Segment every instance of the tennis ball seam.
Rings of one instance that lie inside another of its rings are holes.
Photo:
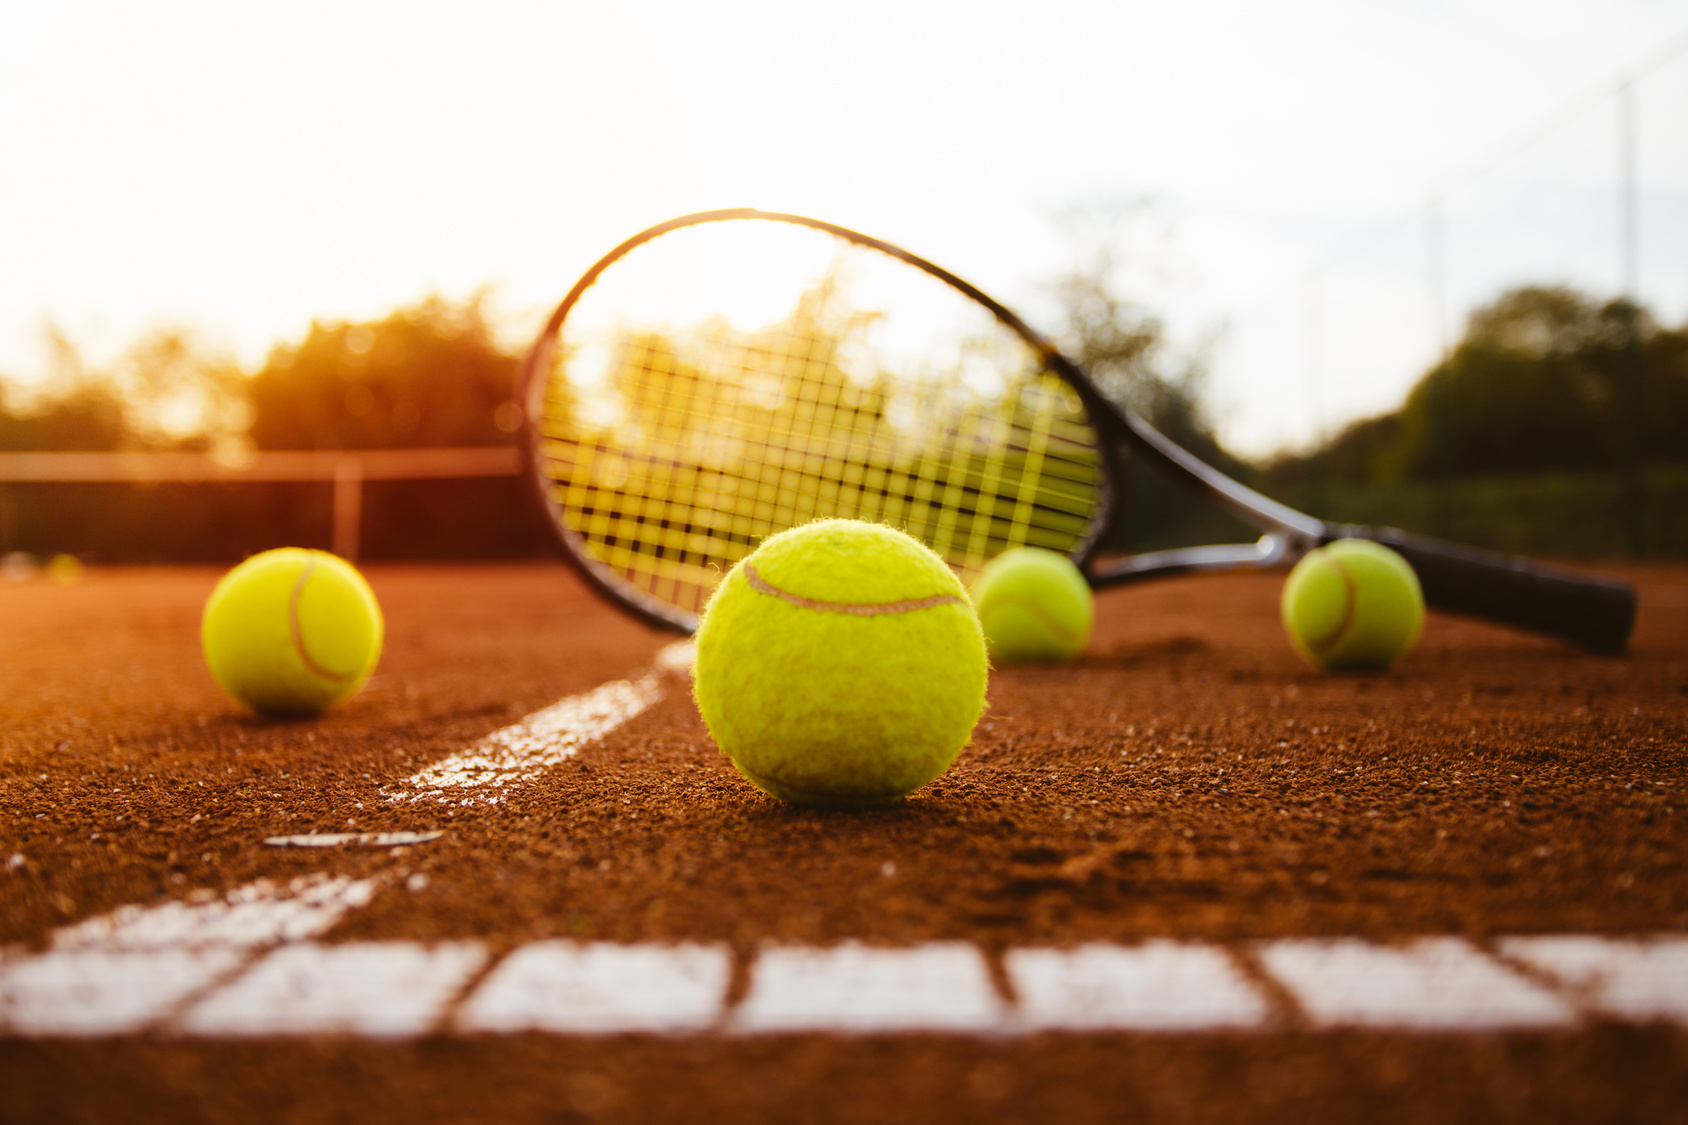
[[[1310,651],[1322,656],[1339,646],[1351,630],[1355,621],[1355,612],[1358,598],[1356,585],[1351,574],[1340,560],[1326,553],[1321,563],[1332,568],[1343,583],[1345,597],[1342,617],[1330,634],[1318,640],[1306,639],[1306,643]]]
[[[960,596],[943,594],[888,603],[849,603],[827,602],[808,598],[780,588],[767,581],[747,561],[742,568],[747,582],[753,590],[765,595],[776,597],[800,609],[824,612],[833,612],[865,617],[899,614],[947,605],[961,605],[965,602]]]
[[[1080,630],[1065,626],[1050,615],[1045,608],[1034,600],[1022,598],[1010,598],[1003,600],[998,600],[990,607],[990,611],[1011,607],[1025,610],[1037,619],[1042,626],[1055,633],[1060,639],[1075,643],[1082,639]]]
[[[292,644],[300,660],[311,673],[335,683],[345,683],[354,678],[356,673],[336,673],[318,664],[311,656],[306,645],[298,614],[299,602],[308,581],[316,566],[316,558],[308,557],[294,585],[288,602],[288,622]]]
[[[953,571],[928,547],[896,528],[864,521],[820,520],[773,535],[727,574],[700,616],[693,692],[711,736],[747,782],[776,798],[811,807],[878,807],[893,804],[945,772],[965,745],[984,707],[989,663],[974,606]]]

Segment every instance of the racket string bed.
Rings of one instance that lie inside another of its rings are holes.
[[[889,523],[921,538],[966,573],[1009,546],[1031,543],[1065,551],[1081,541],[1103,485],[1101,460],[1082,403],[1018,341],[972,342],[969,355],[918,354],[916,370],[892,368],[866,348],[867,368],[846,369],[851,324],[872,324],[878,313],[843,307],[835,284],[823,309],[807,292],[783,323],[745,334],[718,322],[677,327],[618,322],[613,340],[586,353],[611,357],[605,370],[576,371],[566,357],[552,372],[542,450],[551,498],[593,555],[636,589],[686,611],[701,609],[719,576],[769,534],[816,518],[843,517]],[[971,391],[955,377],[954,365],[995,359],[996,395]]]

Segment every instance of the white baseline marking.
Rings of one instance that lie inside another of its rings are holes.
[[[0,963],[0,1029],[25,1036],[99,1036],[138,1032],[163,1018],[189,998],[202,992],[238,966],[245,955],[236,949],[178,949],[122,951],[92,949],[58,950]]]
[[[240,977],[194,1006],[181,1018],[180,1027],[189,1033],[214,1036],[256,1036],[336,1033],[380,1037],[413,1037],[430,1031],[473,973],[483,964],[487,953],[478,943],[453,943],[427,947],[412,943],[394,942],[329,946],[310,944],[282,947]]]
[[[1669,1019],[1688,1024],[1688,937],[1623,940],[1576,936],[1546,936],[1503,939],[1497,946],[1503,954],[1547,974],[1569,988],[1595,1010],[1611,1017],[1639,1021]]]
[[[871,948],[849,943],[828,949],[777,947],[763,951],[752,968],[750,991],[732,1017],[732,1030],[751,1033],[819,1031],[852,1033],[921,1031],[984,1032],[1005,1029],[1006,1009],[991,980],[984,959],[975,946],[959,943],[936,943],[901,949]]]
[[[730,954],[721,946],[583,944],[549,940],[528,945],[504,959],[460,1009],[455,1023],[464,1031],[509,1033],[529,1030],[572,1034],[697,1031],[711,1027],[721,1018],[731,970]]]
[[[1355,1026],[1442,1031],[1564,1026],[1576,1022],[1576,1012],[1564,999],[1538,986],[1457,938],[1423,938],[1399,947],[1373,945],[1354,939],[1277,941],[1258,947],[1263,967],[1290,990],[1314,1024],[1320,1027]]]
[[[1017,1009],[998,996],[977,948],[946,942],[909,948],[769,948],[752,967],[750,992],[737,1010],[722,1015],[730,961],[721,947],[535,943],[510,954],[461,1004],[449,1030],[472,1033],[532,1031],[583,1035],[630,1033],[892,1033],[928,1031],[975,1034],[1053,1030],[1193,1033],[1267,1028],[1265,1004],[1220,947],[1159,941],[1137,945],[1010,951],[1005,962],[1019,1001]],[[147,950],[72,949],[0,956],[0,1036],[117,1036],[163,1025],[205,1036],[324,1034],[407,1037],[436,1030],[486,954],[477,942],[430,946],[407,942],[285,945],[237,976],[244,949],[207,947]],[[1508,956],[1538,967],[1564,987],[1539,987],[1456,938],[1424,939],[1400,947],[1355,941],[1279,941],[1256,947],[1263,965],[1290,989],[1317,1026],[1459,1033],[1572,1025],[1576,997],[1619,1020],[1688,1019],[1688,936],[1622,940],[1569,936],[1508,939],[1499,944]]]
[[[1256,1027],[1268,1018],[1269,1004],[1223,951],[1216,947],[1156,940],[1132,948],[1091,943],[1071,950],[1043,949],[1010,950],[1005,956],[1005,969],[1019,999],[1019,1026],[1032,1030],[1084,1030],[1129,1029],[1173,1031]]]
[[[404,803],[431,800],[437,803],[466,805],[501,803],[508,788],[533,780],[548,769],[573,756],[581,746],[596,741],[643,712],[663,698],[663,674],[688,667],[695,651],[692,642],[677,642],[658,653],[655,670],[633,680],[612,681],[584,694],[567,697],[421,770],[387,793],[388,801]]]
[[[28,1034],[102,1035],[132,1032],[154,1024],[240,966],[255,949],[311,937],[329,928],[349,909],[366,904],[372,895],[377,881],[308,876],[281,885],[263,879],[218,897],[201,891],[186,902],[169,902],[150,907],[128,906],[56,931],[49,953],[0,961],[0,1027]]]

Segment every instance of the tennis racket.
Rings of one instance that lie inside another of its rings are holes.
[[[1213,469],[1099,392],[1089,376],[1004,306],[958,277],[902,249],[842,227],[795,215],[737,209],[690,214],[649,228],[607,253],[572,287],[526,355],[522,373],[527,472],[565,553],[601,592],[651,624],[689,634],[720,576],[770,534],[822,517],[854,518],[894,524],[928,544],[967,578],[1006,548],[1028,544],[1067,553],[1097,588],[1190,572],[1281,567],[1337,537],[1366,538],[1390,545],[1414,565],[1430,606],[1561,637],[1596,652],[1622,652],[1634,623],[1635,595],[1629,585],[1389,529],[1330,524],[1274,501]],[[1259,540],[1104,558],[1098,550],[1122,516],[1121,481],[1127,458],[1137,458],[1260,531]]]

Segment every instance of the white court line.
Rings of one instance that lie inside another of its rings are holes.
[[[1688,1024],[1688,938],[1674,936],[1649,939],[1619,940],[1579,936],[1542,936],[1503,939],[1497,947],[1503,954],[1553,977],[1600,1014],[1631,1021],[1666,1019]]]
[[[972,945],[956,942],[894,949],[872,948],[850,943],[827,949],[776,947],[763,951],[752,968],[749,993],[732,1017],[732,1030],[750,1033],[819,1031],[852,1033],[922,1031],[979,1032],[1005,1030],[1007,1009],[998,996],[981,953]]]
[[[154,1023],[234,969],[251,951],[322,935],[348,911],[368,904],[380,880],[316,875],[279,883],[262,879],[219,896],[202,891],[186,899],[149,906],[128,906],[56,931],[50,954],[1,960],[0,1026],[22,1034],[125,1032]],[[510,786],[530,779],[649,707],[662,697],[661,677],[690,665],[694,647],[685,641],[660,651],[653,671],[633,682],[616,681],[580,696],[567,698],[419,773],[403,784],[412,791],[392,799],[442,798],[498,801]],[[391,846],[427,842],[439,833],[357,833],[272,837],[265,842],[279,846]],[[394,953],[398,965],[410,955]]]
[[[263,842],[267,845],[277,847],[330,848],[344,846],[367,847],[395,847],[416,845],[430,842],[444,835],[442,831],[428,831],[422,832],[400,831],[395,832],[361,833],[313,833],[267,837]]]
[[[1047,949],[1010,950],[1005,956],[1005,969],[1019,1001],[1019,1025],[1029,1030],[1087,1030],[1124,1029],[1174,1031],[1256,1027],[1265,1022],[1270,1012],[1267,1000],[1244,976],[1224,951],[1216,947],[1159,940],[1130,948],[1093,943],[1069,950]]]
[[[1566,1000],[1540,987],[1457,938],[1424,938],[1399,946],[1372,945],[1355,939],[1277,941],[1260,946],[1257,953],[1265,969],[1291,992],[1316,1027],[1354,1026],[1441,1031],[1564,1026],[1576,1022],[1576,1012]]]
[[[548,769],[570,758],[584,745],[602,738],[664,698],[663,675],[690,666],[695,650],[693,643],[685,640],[665,647],[657,656],[654,670],[632,680],[612,681],[584,694],[567,697],[507,727],[494,732],[466,749],[434,763],[401,782],[387,792],[388,800],[395,803],[428,802],[463,805],[502,803],[507,789],[535,779]]]
[[[734,1011],[725,1006],[730,959],[720,946],[584,944],[546,941],[517,949],[465,998],[450,1022],[446,1014],[487,955],[478,943],[383,942],[285,945],[237,976],[242,949],[58,950],[0,958],[0,1035],[99,1036],[146,1031],[188,1004],[175,1029],[205,1036],[296,1035],[413,1036],[444,1028],[460,1033],[675,1034],[715,1032],[885,1034],[916,1032],[995,1035],[1043,1031],[1169,1033],[1267,1031],[1266,1004],[1220,946],[1154,941],[1139,945],[1010,951],[1004,959],[1018,1002],[998,996],[977,948],[958,942],[902,948],[767,948],[751,967],[749,993]],[[1255,947],[1263,966],[1287,986],[1317,1027],[1462,1033],[1573,1026],[1578,995],[1616,1019],[1641,1021],[1688,1013],[1688,936],[1630,940],[1565,936],[1502,940],[1505,954],[1541,967],[1564,986],[1537,986],[1457,939],[1439,938],[1387,946],[1355,941],[1278,941]]]
[[[240,966],[254,950],[313,936],[329,928],[348,910],[368,903],[377,881],[319,876],[297,878],[284,885],[262,879],[217,897],[202,893],[185,902],[169,902],[145,908],[130,905],[54,932],[48,953],[0,960],[0,1027],[26,1034],[100,1035],[129,1033],[154,1024]]]
[[[211,947],[249,949],[308,938],[326,931],[348,910],[368,904],[379,881],[317,875],[297,878],[283,884],[261,879],[217,898],[203,893],[185,901],[168,902],[149,907],[128,906],[56,931],[51,940],[54,950],[96,949],[123,950]]]
[[[372,898],[379,880],[316,875],[278,884],[264,879],[218,896],[203,891],[184,901],[125,907],[56,931],[50,952],[34,956],[7,954],[0,961],[0,1030],[25,1035],[126,1033],[153,1025],[236,969],[253,950],[317,936]],[[295,1027],[360,1034],[410,1034],[425,1029],[485,956],[479,946],[450,946],[423,953],[398,943],[312,957],[310,946],[282,950],[224,991],[214,993],[189,1013],[190,1026],[210,1034],[280,1034]],[[661,650],[652,671],[632,681],[616,681],[552,705],[407,779],[391,801],[499,802],[511,786],[530,780],[662,699],[662,677],[689,666],[695,649],[684,641]],[[340,833],[270,837],[265,843],[291,847],[390,846],[428,842],[440,833]]]
[[[752,965],[750,991],[734,1013],[723,1013],[726,954],[703,947],[595,947],[592,956],[561,956],[554,942],[529,958],[520,950],[462,1005],[459,1030],[564,1030],[585,1034],[618,1030],[885,1033],[936,1031],[970,1034],[1052,1029],[1218,1030],[1262,1026],[1266,1003],[1219,948],[1151,941],[1138,947],[1011,951],[1004,959],[1020,1005],[998,995],[980,951],[962,942],[875,950],[851,943],[829,949],[771,948]],[[338,1034],[419,1035],[435,1028],[486,955],[476,943],[429,947],[406,942],[286,946],[219,988],[253,950],[317,936],[371,898],[379,882],[318,875],[282,885],[262,880],[222,896],[200,895],[148,908],[129,907],[59,930],[46,954],[0,953],[0,1032],[24,1035],[105,1035],[144,1030],[190,1003],[181,1026],[204,1035]],[[1280,941],[1257,947],[1260,962],[1291,991],[1315,1025],[1458,1031],[1573,1025],[1577,999],[1621,1019],[1688,1018],[1688,938],[1674,937],[1639,943],[1564,936],[1502,941],[1502,952],[1562,983],[1558,990],[1537,985],[1456,938],[1423,939],[1394,947],[1356,941]],[[663,649],[654,672],[561,701],[408,778],[390,801],[493,802],[662,699],[662,676],[690,663],[691,645]]]
[[[527,1030],[571,1034],[698,1031],[712,1027],[721,1016],[732,967],[728,951],[720,946],[579,944],[559,940],[530,944],[503,960],[458,1012],[456,1023],[463,1031],[512,1033]]]
[[[245,956],[236,949],[176,949],[120,951],[94,949],[60,950],[0,962],[0,1030],[27,1036],[102,1036],[134,1033],[150,1026],[236,968]]]
[[[425,1034],[438,1023],[445,1009],[487,957],[479,943],[452,943],[430,946],[401,942],[288,946],[275,951],[236,980],[197,1003],[179,1020],[182,1031],[205,1036],[261,1036],[314,1034],[343,1034],[378,1037],[405,1037]]]

